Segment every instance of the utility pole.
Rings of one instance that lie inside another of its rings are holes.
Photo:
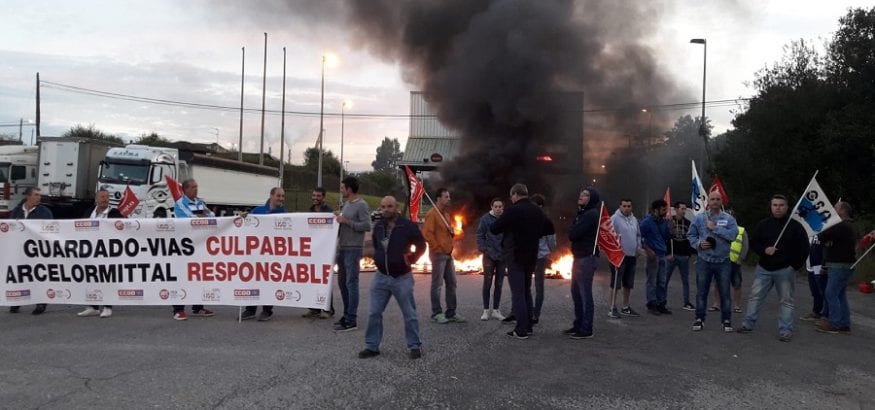
[[[243,141],[243,119],[244,109],[243,105],[244,99],[244,92],[245,70],[245,47],[242,48],[241,83],[240,113],[239,133],[238,152],[238,161],[243,161],[243,151],[242,147]]]
[[[259,157],[259,164],[262,165],[264,164],[264,134],[265,112],[266,86],[266,73],[267,51],[267,34],[265,31],[264,36],[264,51],[263,86],[262,106],[261,121],[261,137]]]
[[[36,114],[35,118],[36,124],[35,123],[36,134],[36,138],[39,139],[40,135],[40,125],[41,121],[40,114],[40,86],[39,71],[36,74]]]

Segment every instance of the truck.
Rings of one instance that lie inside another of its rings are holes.
[[[207,154],[167,147],[159,147],[140,145],[129,145],[110,149],[100,163],[97,185],[99,189],[106,189],[110,194],[110,206],[117,207],[129,187],[140,203],[129,216],[129,218],[160,218],[172,216],[175,203],[166,176],[180,184],[188,179],[195,179],[199,187],[199,195],[218,216],[233,215],[263,202],[271,189],[279,185],[279,172],[275,168],[226,159]]]
[[[39,148],[34,146],[12,145],[0,146],[0,219],[8,218],[9,213],[24,197],[23,193],[26,189],[37,185]]]
[[[78,218],[93,204],[97,177],[97,164],[107,151],[116,144],[102,140],[75,138],[41,137],[37,146],[0,146],[0,218],[8,217],[9,212],[24,198],[23,193],[28,187],[35,186],[41,189],[44,205],[48,206],[56,219]]]

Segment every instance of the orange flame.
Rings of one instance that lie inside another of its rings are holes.
[[[453,233],[457,236],[464,234],[463,227],[464,218],[461,214],[457,214],[453,216],[454,220]]]
[[[557,258],[555,258],[546,272],[548,275],[559,276],[564,279],[571,279],[571,274],[574,258],[570,250],[566,250],[562,255]]]

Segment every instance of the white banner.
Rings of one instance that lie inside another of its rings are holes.
[[[3,276],[0,305],[20,305],[38,303],[97,305],[272,305],[296,307],[325,308],[329,307],[338,227],[332,216],[321,213],[291,213],[268,215],[251,215],[245,219],[237,217],[179,219],[26,220],[0,220],[0,248],[3,252],[0,268]]]

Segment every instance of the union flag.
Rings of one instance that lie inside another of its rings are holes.
[[[619,238],[614,228],[607,210],[602,202],[600,221],[597,238],[597,245],[602,252],[604,252],[611,264],[616,267],[620,266],[625,256],[621,246]]]

